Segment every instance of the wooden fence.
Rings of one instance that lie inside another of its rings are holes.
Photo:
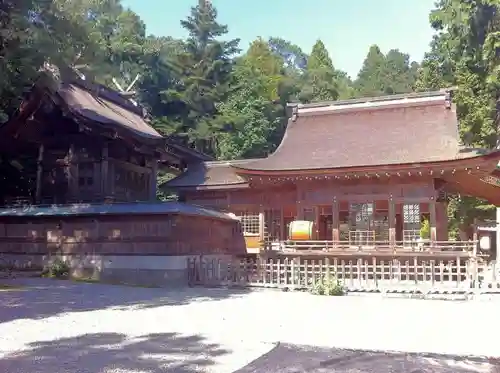
[[[430,260],[426,261],[415,258],[407,261],[391,260],[382,261],[376,260],[365,260],[349,261],[337,259],[306,260],[292,259],[259,261],[249,260],[235,260],[230,262],[219,260],[208,260],[201,257],[188,259],[188,280],[190,285],[219,286],[249,286],[283,288],[302,290],[308,289],[319,281],[329,278],[337,278],[349,292],[376,292],[469,293],[477,292],[486,293],[500,292],[500,267],[494,263],[482,263],[473,259],[465,261],[456,260],[447,262]]]

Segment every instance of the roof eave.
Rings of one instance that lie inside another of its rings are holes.
[[[245,189],[250,187],[249,183],[225,184],[201,185],[194,185],[174,186],[170,186],[167,182],[159,186],[160,189],[169,189],[179,191],[190,191],[213,190],[219,190],[240,189]]]
[[[496,149],[487,154],[476,155],[471,157],[438,161],[401,164],[392,164],[369,166],[362,166],[335,168],[300,169],[277,169],[271,170],[246,168],[239,166],[232,166],[235,170],[236,173],[244,175],[264,175],[268,176],[275,175],[297,175],[321,173],[339,174],[357,172],[395,171],[398,170],[414,170],[420,168],[437,167],[441,166],[446,167],[452,167],[455,165],[465,165],[480,160],[484,161],[484,163],[494,160],[498,160],[500,156],[500,149]]]

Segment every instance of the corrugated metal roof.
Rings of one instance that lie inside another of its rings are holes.
[[[0,217],[53,217],[76,216],[103,215],[116,215],[125,214],[129,215],[162,214],[178,214],[195,215],[215,218],[229,220],[235,220],[227,214],[193,205],[177,202],[165,202],[163,203],[126,203],[104,204],[79,204],[63,205],[41,206],[33,206],[4,208],[0,208]]]

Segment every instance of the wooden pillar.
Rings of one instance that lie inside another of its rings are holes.
[[[67,157],[68,177],[68,192],[70,200],[77,202],[79,194],[79,186],[78,179],[79,181],[78,168],[77,157],[74,144],[71,144],[69,148]]]
[[[156,201],[157,187],[157,181],[158,163],[156,159],[153,159],[151,170],[151,173],[149,181],[149,197],[150,201]]]
[[[282,205],[279,210],[280,212],[280,241],[284,241],[287,240],[287,231],[285,223],[284,214],[284,208]]]
[[[436,206],[436,202],[434,198],[429,202],[429,212],[430,218],[429,222],[430,228],[430,235],[431,245],[434,245],[434,243],[437,239],[437,231]]]
[[[42,186],[43,168],[44,150],[44,146],[42,143],[39,147],[38,157],[37,162],[37,168],[36,185],[35,200],[35,204],[39,204],[41,202],[42,194]]]
[[[497,262],[497,266],[500,265],[500,207],[496,207],[496,228],[495,232],[496,240],[496,244],[495,248],[496,254],[495,259]]]
[[[301,184],[296,184],[297,191],[296,202],[296,220],[303,220],[304,218],[304,209],[302,201],[302,191]]]
[[[396,220],[395,203],[393,199],[392,195],[391,195],[388,202],[388,209],[389,231],[389,245],[393,248],[396,244]]]
[[[107,197],[109,192],[109,179],[108,175],[109,167],[109,152],[108,145],[109,144],[105,143],[102,149],[101,160],[101,198],[103,199]]]
[[[448,236],[448,223],[447,206],[447,202],[436,202],[436,232],[437,230],[436,236],[437,241],[448,241],[449,237]]]
[[[259,214],[259,239],[261,248],[267,249],[267,248],[264,241],[265,239],[265,215],[263,207],[261,206]]]
[[[339,223],[339,205],[338,201],[335,196],[332,205],[332,238],[334,246],[338,245],[340,240]]]
[[[313,219],[314,225],[314,232],[313,240],[319,240],[319,236],[320,216],[320,210],[319,206],[314,206],[312,209],[314,215]]]

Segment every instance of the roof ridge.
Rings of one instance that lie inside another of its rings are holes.
[[[117,105],[126,110],[134,113],[142,118],[148,125],[152,127],[148,120],[147,115],[145,115],[145,109],[141,104],[134,105],[133,103],[121,96],[119,92],[108,87],[102,84],[85,80],[77,79],[65,82],[62,84],[74,85],[86,91],[90,94],[96,99],[102,99],[107,100]]]
[[[453,88],[445,88],[437,91],[415,92],[381,96],[358,98],[344,100],[328,101],[324,101],[309,103],[288,103],[287,106],[291,108],[304,109],[320,108],[334,106],[340,106],[356,104],[371,103],[376,103],[390,101],[402,101],[407,99],[428,98],[449,95],[453,92]]]

